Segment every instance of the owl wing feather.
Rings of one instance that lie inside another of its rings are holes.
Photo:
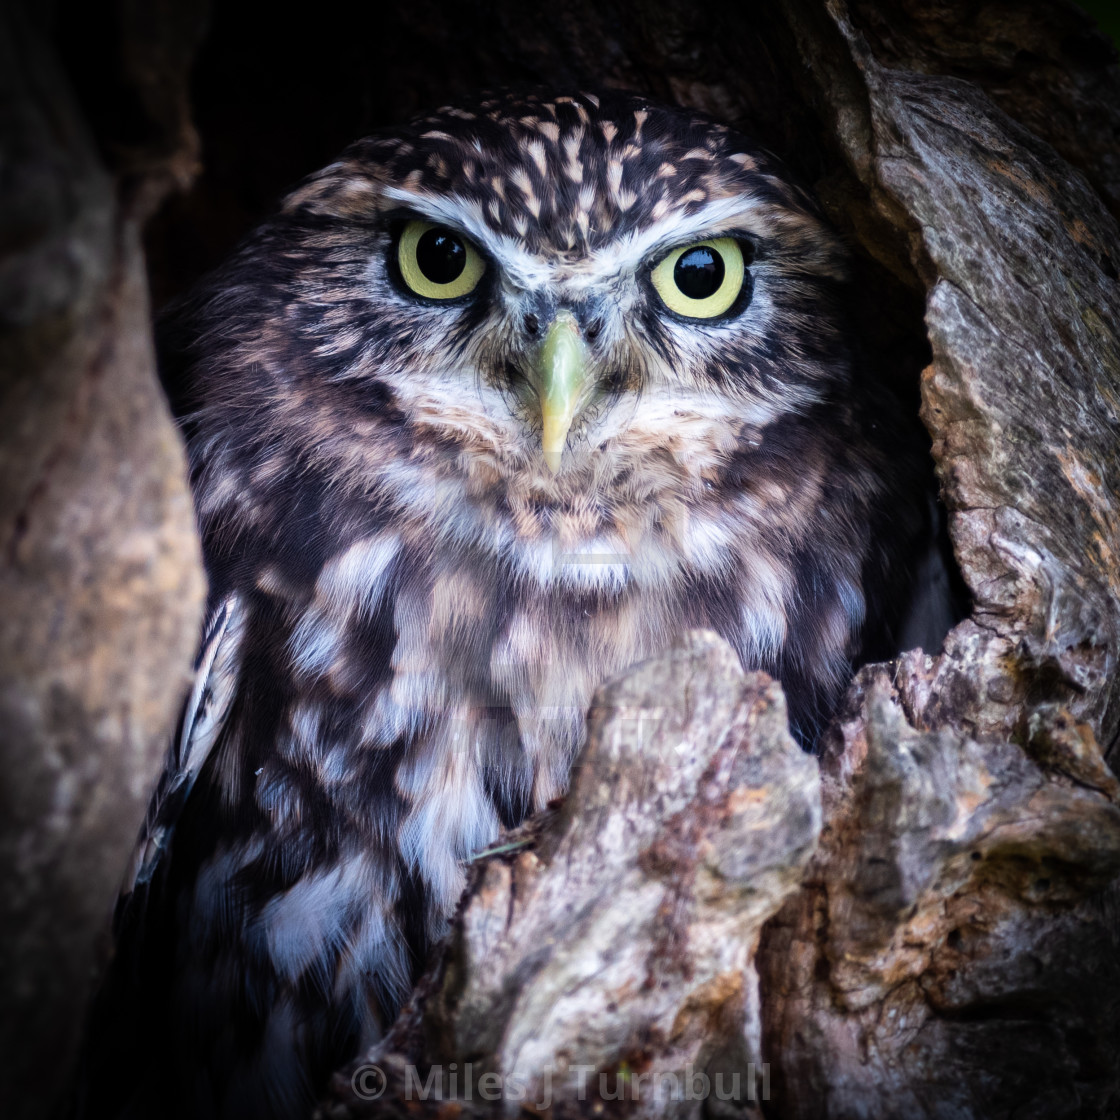
[[[118,899],[114,924],[117,933],[139,890],[148,885],[170,843],[175,826],[199,773],[209,757],[227,717],[236,691],[245,613],[240,598],[234,594],[220,601],[210,614],[204,628],[201,646],[194,665],[194,683],[184,706],[177,735],[173,739],[165,764],[147,811]]]
[[[153,1070],[158,1091],[160,1044],[152,1001],[158,1002],[164,989],[152,987],[152,960],[162,963],[161,947],[168,946],[165,883],[174,839],[194,787],[225,727],[237,690],[247,612],[240,596],[233,594],[219,601],[207,617],[194,667],[194,680],[143,823],[112,915],[114,950],[91,1008],[89,1023],[86,1046],[76,1070],[67,1111],[76,1120],[155,1114],[139,1102],[151,1100]]]

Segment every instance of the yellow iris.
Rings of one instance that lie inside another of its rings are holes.
[[[677,314],[691,318],[713,318],[727,312],[735,303],[743,288],[745,265],[741,248],[735,238],[721,237],[697,242],[673,250],[654,268],[651,277],[655,289],[667,307]]]
[[[485,261],[469,241],[453,230],[426,221],[414,220],[407,223],[401,234],[398,246],[398,265],[405,284],[417,295],[434,300],[450,300],[466,296],[476,287],[485,271]]]

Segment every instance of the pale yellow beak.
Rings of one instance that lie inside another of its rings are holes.
[[[545,461],[554,475],[559,472],[567,437],[582,400],[588,374],[588,352],[575,318],[569,311],[561,310],[547,330],[535,367],[535,371],[543,424],[542,445]]]

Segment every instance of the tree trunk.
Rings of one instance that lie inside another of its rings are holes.
[[[192,88],[205,151],[216,154],[192,192],[171,202],[148,229],[153,291],[168,296],[216,259],[282,188],[360,133],[479,88],[515,82],[626,87],[713,113],[775,149],[811,185],[856,252],[860,324],[884,387],[919,401],[970,611],[943,644],[860,670],[816,761],[792,748],[779,687],[757,674],[742,675],[718,640],[701,634],[600,691],[569,798],[478,861],[450,941],[388,1039],[336,1079],[325,1116],[445,1114],[432,1086],[466,1115],[508,1115],[547,1098],[553,1114],[848,1116],[1113,1116],[1120,1105],[1119,786],[1109,767],[1120,743],[1120,72],[1114,51],[1079,10],[1061,0],[780,0],[768,5],[559,0],[548,8],[422,0],[343,18],[327,3],[311,27],[286,28],[260,4],[229,0],[217,7]],[[22,241],[4,240],[5,384],[4,577],[6,589],[2,844],[11,879],[0,928],[9,969],[6,1048],[41,1083],[44,1055],[64,1053],[81,1004],[77,995],[187,667],[200,586],[179,454],[152,376],[137,234],[149,198],[189,146],[180,101],[192,5],[165,1],[147,23],[115,23],[122,77],[98,75],[67,12],[56,37],[112,163],[113,185],[45,60],[26,65],[17,165],[71,192],[50,220],[12,209]],[[129,147],[105,90],[131,89],[163,130]],[[158,49],[180,60],[152,87],[141,64]],[[15,1089],[28,1117],[44,1102],[27,1085]],[[46,102],[73,127],[46,127]],[[62,258],[62,238],[89,248]]]
[[[199,624],[204,584],[181,444],[155,375],[141,230],[145,215],[174,177],[188,175],[195,158],[188,117],[169,112],[144,145],[118,149],[112,172],[98,146],[115,138],[92,131],[50,45],[42,6],[10,4],[0,9],[0,96],[4,125],[4,173],[0,178],[0,587],[4,621],[0,633],[0,950],[4,973],[0,991],[0,1113],[10,1119],[47,1115],[73,1055],[113,902],[185,689]],[[149,87],[182,91],[185,65],[146,78]],[[123,11],[121,27],[139,48],[143,30]],[[145,85],[121,66],[121,89],[136,95]],[[169,28],[148,28],[152,50]]]

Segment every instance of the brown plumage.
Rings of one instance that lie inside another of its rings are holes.
[[[562,792],[594,687],[692,627],[711,627],[787,687],[796,731],[809,743],[841,686],[890,550],[879,516],[891,503],[880,456],[866,440],[842,303],[846,265],[841,245],[773,159],[721,124],[626,96],[498,97],[362,141],[304,184],[166,324],[162,352],[189,442],[213,601],[198,690],[188,707],[118,919],[118,956],[96,1011],[115,1050],[90,1065],[88,1115],[305,1116],[328,1073],[385,1029],[463,887],[462,860]]]

